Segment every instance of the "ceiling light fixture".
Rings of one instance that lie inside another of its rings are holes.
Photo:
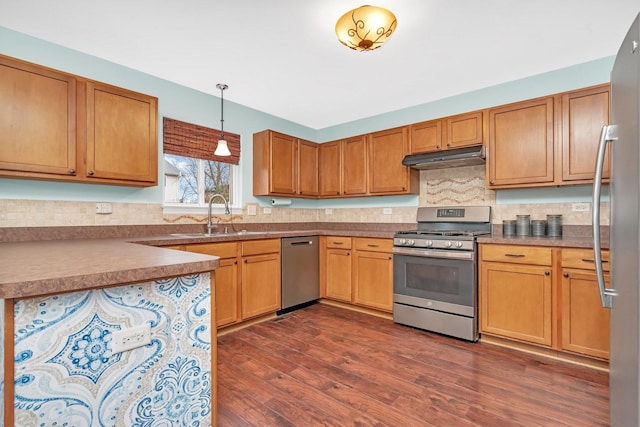
[[[224,138],[224,90],[228,89],[228,85],[219,82],[216,86],[221,92],[221,136],[219,140],[216,148],[213,155],[222,156],[230,156],[231,153],[228,147],[227,142]]]
[[[361,51],[369,51],[379,48],[385,41],[389,39],[396,29],[397,21],[395,15],[387,9],[374,6],[364,5],[346,13],[337,21],[335,29],[337,35],[340,42],[351,49]]]

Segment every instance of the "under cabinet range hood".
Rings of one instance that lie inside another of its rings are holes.
[[[420,154],[408,155],[403,159],[402,164],[410,167],[414,169],[425,170],[467,166],[485,164],[485,151],[484,146],[476,146],[463,148],[446,150],[435,152]]]

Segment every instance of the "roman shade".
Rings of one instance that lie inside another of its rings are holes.
[[[240,135],[227,132],[225,132],[225,139],[232,156],[216,156],[214,154],[218,141],[221,137],[221,132],[218,130],[180,121],[163,116],[163,153],[227,163],[238,165],[240,157]]]

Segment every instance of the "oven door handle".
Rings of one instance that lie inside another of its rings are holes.
[[[423,249],[410,248],[394,247],[391,252],[396,255],[403,255],[420,257],[427,258],[457,259],[462,260],[474,260],[474,254],[472,251],[468,252],[446,251]]]

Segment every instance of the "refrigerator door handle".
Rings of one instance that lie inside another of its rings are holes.
[[[600,229],[600,205],[602,178],[606,148],[609,142],[617,140],[617,125],[609,125],[602,128],[597,155],[594,180],[592,203],[593,207],[592,212],[592,225],[594,257],[599,291],[602,305],[605,308],[612,308],[613,298],[615,294],[615,290],[606,288],[605,285],[602,256],[601,252]]]

